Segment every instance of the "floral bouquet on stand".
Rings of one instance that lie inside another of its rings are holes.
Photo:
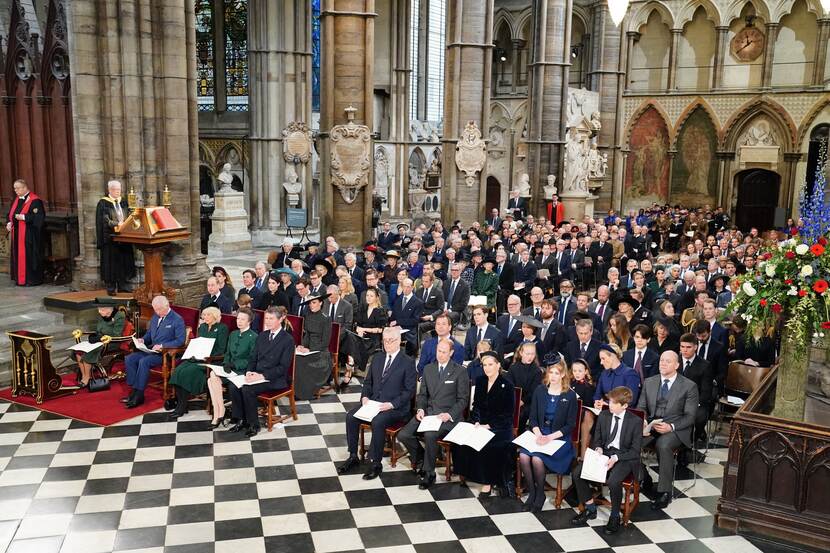
[[[803,417],[809,352],[812,345],[830,334],[830,251],[827,234],[814,239],[793,230],[791,238],[781,243],[778,247],[762,253],[756,271],[733,280],[735,295],[727,310],[734,316],[743,318],[747,324],[747,339],[756,340],[765,335],[771,336],[780,328],[781,340],[775,415],[798,420]],[[794,402],[800,403],[800,407],[790,405]],[[786,409],[787,404],[794,408]]]

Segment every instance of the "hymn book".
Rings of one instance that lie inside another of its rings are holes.
[[[531,453],[539,452],[548,455],[552,455],[562,447],[566,443],[561,440],[552,440],[542,445],[536,443],[536,435],[532,432],[528,430],[513,440],[513,443],[523,448]]]
[[[605,483],[607,477],[609,457],[598,453],[593,449],[586,450],[583,460],[582,468],[580,476],[582,479],[589,480],[600,483]]]
[[[191,339],[182,357],[183,360],[188,359],[192,359],[203,360],[210,356],[215,342],[214,338],[199,337]]]
[[[495,435],[493,432],[482,426],[476,426],[473,424],[465,422],[460,422],[442,439],[456,444],[470,447],[477,451],[481,451],[492,439]]]
[[[88,353],[102,346],[104,342],[98,342],[94,343],[86,341],[84,341],[77,344],[75,344],[67,348],[69,350],[78,351]]]

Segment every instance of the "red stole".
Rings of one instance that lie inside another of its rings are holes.
[[[26,285],[26,252],[25,248],[26,226],[25,220],[18,221],[16,228],[14,216],[20,199],[17,195],[10,209],[9,220],[12,224],[12,232],[11,241],[17,240],[17,254],[16,258],[17,266],[17,284],[22,285]],[[27,214],[34,200],[39,199],[33,192],[29,192],[28,196],[20,212],[23,215]],[[15,237],[15,228],[20,229]]]

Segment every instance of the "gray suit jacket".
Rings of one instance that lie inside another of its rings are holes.
[[[426,415],[437,415],[445,411],[451,416],[454,423],[461,421],[464,410],[468,407],[470,400],[470,382],[467,369],[461,365],[450,360],[446,366],[444,378],[439,378],[438,370],[439,366],[437,361],[425,367],[420,387],[416,399],[416,409],[423,409]]]
[[[696,383],[678,373],[675,381],[669,391],[666,408],[663,417],[663,421],[674,425],[674,431],[678,438],[684,445],[691,447],[691,435],[699,402],[699,395]],[[662,376],[658,374],[646,379],[642,388],[637,408],[646,412],[646,416],[648,420],[655,418],[656,404],[662,382]]]
[[[337,306],[334,319],[332,321],[340,324],[351,330],[353,319],[353,308],[351,304],[341,298]],[[326,301],[322,310],[324,314],[329,315],[331,310],[331,302]],[[345,332],[346,331],[341,331],[341,339]]]

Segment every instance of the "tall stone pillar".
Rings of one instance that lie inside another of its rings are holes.
[[[676,82],[677,68],[679,49],[680,40],[683,30],[676,28],[671,28],[671,39],[667,85],[666,90],[670,92],[672,91],[676,91],[677,87]]]
[[[249,57],[250,123],[250,162],[251,174],[250,217],[253,241],[257,245],[274,244],[278,235],[284,234],[286,198],[282,183],[287,182],[286,163],[283,157],[283,130],[292,122],[301,122],[311,126],[311,3],[304,0],[250,0],[248,28]],[[298,177],[305,187],[299,206],[307,209],[308,223],[311,217],[312,170],[310,164],[300,164],[298,168]]]
[[[826,59],[828,47],[828,42],[830,42],[830,17],[818,20],[819,29],[815,47],[814,68],[812,83],[813,87],[819,88],[823,88],[824,84]]]
[[[533,61],[529,65],[531,73],[528,155],[528,168],[531,180],[532,196],[530,209],[533,214],[540,213],[544,204],[542,190],[548,174],[557,175],[557,183],[563,182],[563,155],[567,117],[568,84],[570,61],[570,44],[572,13],[572,0],[539,0],[534,3]]]
[[[98,288],[98,254],[95,242],[95,208],[110,179],[121,179],[126,193],[133,187],[147,205],[159,205],[165,185],[170,189],[173,215],[192,232],[188,240],[173,243],[164,257],[165,280],[174,287],[201,286],[207,269],[200,247],[197,93],[194,3],[190,0],[74,0],[68,3],[69,53],[73,73],[72,104],[75,121],[75,158],[81,252],[78,262],[79,285],[84,288]]]
[[[711,89],[714,91],[718,90],[722,87],[725,57],[728,50],[728,38],[729,26],[716,26],[716,47],[711,85]]]
[[[395,180],[388,190],[387,208],[390,214],[400,213],[408,208],[407,188],[408,162],[407,147],[406,143],[409,139],[409,82],[411,70],[410,63],[410,0],[392,2],[393,29],[392,59],[391,110],[393,115],[390,121],[389,137],[394,141]]]
[[[774,60],[774,51],[780,25],[779,23],[772,22],[766,24],[766,46],[764,52],[762,78],[761,89],[771,89],[772,72]]]
[[[466,225],[482,217],[486,193],[486,167],[479,171],[469,187],[465,173],[458,170],[456,163],[456,147],[468,122],[473,120],[484,137],[489,131],[490,92],[492,68],[493,28],[494,0],[449,0],[446,21],[446,36],[444,118],[442,162],[443,186],[441,207],[443,220],[448,223],[459,218]]]
[[[354,125],[367,127],[372,131],[374,94],[373,87],[374,24],[375,0],[323,0],[321,12],[322,47],[320,135],[321,139],[321,234],[334,234],[343,245],[361,245],[370,234],[372,205],[371,162],[373,157],[372,140],[363,141],[368,143],[368,166],[364,166],[364,156],[358,140],[347,136],[349,155],[333,163],[332,154],[337,154],[332,139],[332,129],[349,123],[351,116]],[[334,173],[342,175],[354,185],[351,201],[333,184],[338,181]]]

